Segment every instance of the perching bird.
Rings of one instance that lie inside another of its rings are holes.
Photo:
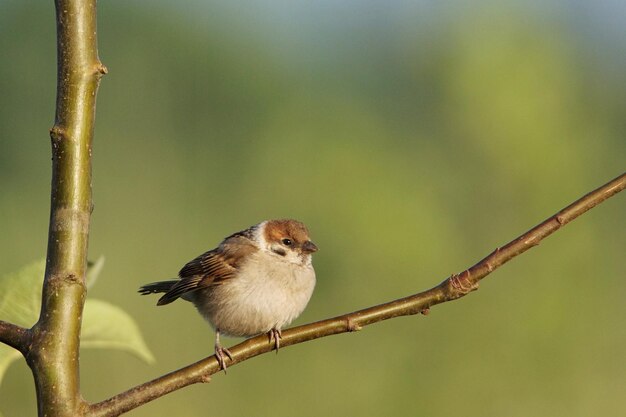
[[[276,349],[280,348],[281,329],[301,314],[311,297],[316,281],[311,254],[319,249],[310,239],[308,231],[304,224],[295,220],[268,220],[225,238],[218,247],[199,256],[188,263],[180,270],[178,279],[157,282],[144,285],[139,290],[140,294],[165,293],[158,301],[157,305],[169,304],[179,298],[192,302],[201,314],[215,330],[215,354],[221,368],[226,370],[225,355],[232,359],[231,353],[220,345],[219,334],[244,337],[265,333],[274,341]]]

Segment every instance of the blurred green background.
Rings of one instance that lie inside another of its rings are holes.
[[[224,236],[267,218],[290,217],[304,220],[321,250],[314,256],[319,285],[299,323],[322,319],[431,288],[451,273],[464,269],[588,191],[622,173],[626,164],[626,55],[625,4],[619,0],[591,2],[457,1],[178,2],[109,0],[99,2],[100,57],[110,70],[100,86],[94,153],[94,210],[90,246],[91,258],[104,254],[108,262],[90,296],[113,302],[134,315],[158,361],[150,366],[121,351],[86,350],[81,353],[82,388],[88,401],[97,401],[211,354],[214,334],[186,302],[156,309],[155,299],[136,295],[141,283],[172,277],[186,261],[217,244]],[[134,411],[128,415],[237,416],[401,415],[428,416],[613,416],[626,414],[625,247],[624,197],[620,194],[484,280],[480,291],[462,300],[434,308],[430,315],[392,320],[355,333],[318,340],[254,359],[214,378],[211,384],[188,387]],[[53,125],[56,69],[54,11],[52,1],[2,0],[0,8],[0,263],[4,273],[45,255],[49,209],[50,159],[48,129]],[[22,361],[12,366],[0,388],[0,410],[6,417],[36,415],[31,372]]]

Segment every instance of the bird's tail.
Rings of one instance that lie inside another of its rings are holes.
[[[169,291],[179,280],[168,280],[166,281],[162,281],[146,284],[140,287],[138,291],[141,295],[146,295],[156,293],[165,293]]]

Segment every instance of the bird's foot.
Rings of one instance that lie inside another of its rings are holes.
[[[270,343],[274,342],[275,349],[277,353],[280,347],[280,339],[282,339],[282,334],[281,330],[277,329],[271,329],[268,333],[269,341]]]
[[[216,345],[215,348],[215,355],[221,370],[223,370],[225,374],[226,373],[226,369],[227,367],[225,362],[225,358],[228,357],[232,362],[233,358],[231,352],[226,348],[221,347],[220,345]]]

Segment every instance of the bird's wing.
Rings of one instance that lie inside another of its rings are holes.
[[[158,303],[160,305],[167,304],[175,300],[180,297],[185,293],[214,285],[218,285],[229,279],[233,278],[241,267],[242,262],[245,257],[258,250],[251,240],[242,235],[233,235],[223,241],[218,248],[208,251],[189,262],[180,270],[179,274],[180,280],[174,284],[168,292],[162,296]]]

